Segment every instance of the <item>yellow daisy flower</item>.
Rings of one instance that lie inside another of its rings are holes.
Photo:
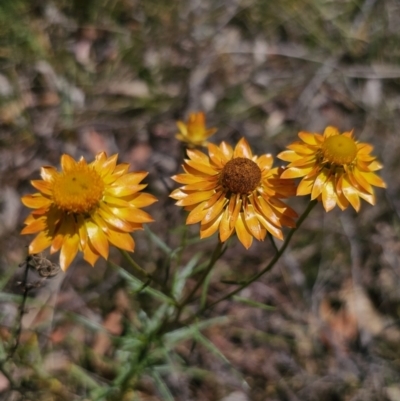
[[[190,113],[187,124],[181,121],[177,121],[177,125],[180,132],[174,136],[179,140],[187,143],[191,146],[207,146],[207,139],[215,133],[218,130],[215,128],[206,129],[206,123],[205,114],[202,112],[195,113]]]
[[[205,238],[210,236],[218,230],[220,239],[223,243],[235,232],[243,245],[247,248],[251,246],[253,237],[260,241],[265,238],[267,231],[279,239],[283,239],[282,226],[295,227],[294,218],[298,216],[292,209],[279,199],[295,195],[295,186],[293,181],[280,179],[282,168],[272,168],[273,158],[269,153],[258,157],[253,155],[247,141],[243,137],[233,150],[229,144],[223,142],[218,146],[214,144],[208,144],[209,156],[197,150],[187,150],[189,159],[185,159],[183,167],[185,172],[171,177],[177,182],[185,185],[172,192],[170,196],[177,201],[177,206],[182,206],[190,212],[185,223],[192,224],[200,222],[200,237]]]
[[[129,163],[117,164],[117,154],[108,158],[105,152],[100,152],[90,165],[82,158],[78,161],[65,154],[61,158],[61,172],[50,166],[42,166],[41,173],[42,180],[34,180],[30,183],[40,192],[23,196],[21,200],[25,206],[34,209],[25,221],[26,226],[21,233],[26,234],[39,233],[29,245],[29,254],[36,254],[49,247],[52,254],[60,250],[60,267],[65,271],[69,266],[79,250],[83,252],[83,258],[93,266],[99,257],[108,258],[110,244],[128,251],[133,251],[135,245],[131,235],[132,231],[143,229],[143,223],[154,221],[150,215],[140,209],[155,202],[156,198],[149,194],[139,192],[148,185],[140,183],[148,172],[128,172]]]
[[[285,178],[291,178],[303,177],[297,189],[297,195],[304,195],[311,194],[311,199],[322,201],[325,210],[329,211],[337,205],[343,210],[351,204],[357,212],[360,208],[360,197],[373,205],[376,201],[373,186],[385,188],[387,184],[373,172],[382,168],[381,164],[370,154],[373,148],[370,144],[358,142],[353,137],[353,131],[341,133],[334,127],[327,127],[323,135],[316,133],[302,132],[298,134],[301,140],[293,143],[286,148],[290,149],[282,152],[278,155],[279,158],[290,163],[280,177]]]

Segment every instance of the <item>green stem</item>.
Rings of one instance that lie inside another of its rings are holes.
[[[162,285],[155,277],[144,269],[130,256],[128,252],[122,249],[119,249],[121,253],[128,262],[132,267],[136,274],[138,274],[140,278],[143,278],[143,276],[147,279],[153,281],[158,284]]]
[[[185,298],[177,307],[177,313],[175,318],[174,323],[178,322],[184,307],[189,303],[190,303],[198,290],[207,278],[219,257],[225,252],[226,248],[223,248],[223,244],[219,239],[217,245],[215,248],[209,262],[207,266],[202,273],[201,277],[200,277],[195,286]]]
[[[275,254],[271,261],[268,263],[266,267],[243,283],[237,288],[219,299],[215,301],[210,304],[206,305],[198,310],[196,314],[197,315],[225,300],[227,300],[241,291],[259,278],[272,268],[280,258],[288,246],[294,233],[299,229],[303,222],[317,203],[317,200],[312,200],[297,222],[296,227],[292,228],[288,234],[283,244]],[[188,322],[186,321],[182,324],[187,324]],[[187,320],[189,321],[194,317],[192,317]]]

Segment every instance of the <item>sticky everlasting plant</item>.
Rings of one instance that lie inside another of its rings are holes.
[[[39,192],[22,197],[22,203],[33,210],[27,218],[21,234],[37,234],[29,246],[29,254],[36,254],[50,247],[50,253],[60,252],[60,266],[65,271],[80,250],[85,260],[93,265],[100,256],[107,260],[110,267],[115,268],[126,284],[128,294],[139,311],[137,320],[131,321],[127,314],[124,331],[115,343],[113,358],[114,377],[98,383],[91,379],[90,399],[101,401],[112,399],[128,399],[138,390],[142,376],[153,377],[155,383],[160,385],[160,393],[166,394],[167,384],[162,382],[159,367],[173,367],[181,357],[173,358],[178,340],[191,338],[195,332],[197,339],[202,337],[201,328],[214,324],[214,319],[205,318],[205,313],[219,303],[240,294],[236,300],[258,304],[243,297],[240,292],[273,268],[287,249],[293,237],[314,207],[320,200],[327,212],[337,205],[343,210],[352,205],[358,212],[361,198],[375,204],[374,186],[385,187],[385,183],[376,173],[382,166],[371,153],[372,146],[355,140],[351,131],[341,134],[334,127],[328,127],[323,134],[299,132],[300,141],[292,143],[277,157],[289,163],[287,167],[274,167],[274,157],[270,154],[254,155],[248,142],[242,137],[234,147],[225,142],[218,144],[208,143],[206,153],[192,147],[205,145],[207,139],[216,129],[205,129],[205,117],[203,113],[192,113],[187,124],[178,122],[181,132],[179,138],[190,147],[182,165],[183,171],[171,178],[180,185],[169,194],[185,212],[186,224],[199,224],[201,232],[190,239],[188,230],[182,230],[182,239],[175,248],[151,231],[145,230],[152,247],[158,247],[163,254],[162,263],[152,274],[132,259],[126,251],[134,251],[135,244],[131,233],[154,219],[141,209],[156,201],[155,196],[142,192],[146,185],[141,183],[147,172],[129,172],[129,164],[117,164],[117,154],[108,158],[104,152],[99,153],[93,162],[88,163],[82,158],[77,161],[67,155],[61,156],[61,170],[46,165],[41,171],[42,179],[30,182]],[[258,248],[271,247],[265,255],[272,255],[263,266],[232,273],[232,280],[224,281],[226,286],[208,296],[212,271],[228,247],[228,238],[236,237],[247,250],[255,240],[262,241],[268,236],[270,243],[258,244]],[[312,195],[300,217],[286,202],[295,195]],[[217,233],[214,250],[208,254],[193,251],[192,245]],[[120,249],[130,266],[125,269],[108,260],[110,243]],[[18,341],[7,354],[12,356],[18,346]],[[27,257],[26,270],[33,265]],[[296,188],[296,178],[302,179]],[[146,297],[137,297],[142,292]],[[25,296],[29,289],[26,285]]]
[[[272,168],[273,158],[270,154],[254,156],[247,141],[243,137],[234,149],[224,141],[219,146],[209,143],[208,148],[209,156],[197,150],[187,150],[188,157],[183,164],[184,173],[171,177],[177,182],[185,185],[172,192],[170,196],[177,200],[177,205],[183,207],[190,212],[186,221],[188,225],[200,222],[200,238],[206,238],[218,231],[221,242],[225,242],[235,231],[241,243],[247,248],[251,246],[253,238],[261,241],[265,238],[267,231],[276,237],[282,239],[282,226],[295,227],[294,218],[298,216],[292,209],[279,199],[295,195],[295,186],[293,181],[280,179],[282,168]]]
[[[156,198],[152,195],[140,191],[147,186],[139,183],[147,176],[146,172],[128,172],[130,166],[125,163],[117,165],[117,154],[108,158],[102,151],[90,165],[82,157],[78,162],[65,153],[61,158],[61,172],[50,166],[43,167],[41,171],[42,180],[35,180],[30,182],[39,192],[34,194],[23,196],[22,201],[25,206],[34,209],[25,221],[26,227],[22,230],[22,234],[38,234],[29,246],[29,254],[38,253],[49,247],[52,254],[60,250],[60,266],[64,271],[68,268],[78,251],[82,251],[84,259],[93,266],[99,257],[108,258],[110,244],[128,251],[133,251],[135,244],[130,232],[142,229],[144,223],[153,221],[150,215],[140,209],[155,202]]]
[[[375,172],[383,167],[370,153],[374,149],[370,144],[359,142],[354,139],[352,131],[341,133],[334,127],[327,127],[322,135],[317,133],[301,132],[297,135],[302,139],[287,146],[288,150],[281,152],[277,158],[290,162],[281,178],[292,178],[303,177],[297,189],[297,195],[306,195],[311,194],[311,199],[322,201],[325,210],[329,211],[337,205],[343,210],[351,204],[355,210],[360,211],[360,197],[373,205],[375,204],[375,195],[373,186],[385,188],[386,184]]]

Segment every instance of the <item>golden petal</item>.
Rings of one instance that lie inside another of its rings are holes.
[[[30,194],[26,195],[21,198],[22,203],[27,207],[35,209],[44,208],[46,208],[52,204],[52,200],[46,197],[39,193],[35,193],[37,194]]]
[[[207,209],[203,209],[206,203],[206,201],[200,203],[193,209],[192,209],[188,216],[186,220],[186,224],[194,224],[199,222],[203,219],[207,212]]]
[[[25,235],[26,234],[31,234],[35,233],[39,231],[43,231],[46,229],[47,225],[46,219],[45,217],[41,217],[43,218],[35,219],[28,225],[22,229],[21,234]]]
[[[235,229],[237,236],[239,240],[244,246],[247,250],[251,245],[253,240],[253,237],[249,231],[248,231],[244,222],[244,218],[243,213],[240,213],[237,220],[235,225]]]
[[[375,160],[371,162],[368,166],[368,170],[371,171],[375,171],[379,170],[383,168],[383,165],[377,161]]]
[[[122,198],[116,197],[114,197],[110,195],[104,195],[103,197],[103,201],[109,206],[130,207],[129,206],[129,202],[126,200]]]
[[[134,241],[132,237],[129,233],[125,233],[117,231],[110,229],[106,234],[107,239],[110,243],[118,248],[122,249],[133,252],[135,245]]]
[[[337,128],[332,126],[329,126],[325,128],[324,133],[324,137],[327,138],[331,136],[338,135],[340,135],[340,133]]]
[[[95,160],[89,165],[92,166],[96,171],[100,171],[103,165],[107,160],[107,156],[106,152],[103,151],[97,154],[96,153]]]
[[[215,202],[215,204],[207,209],[207,212],[202,220],[202,224],[204,225],[210,222],[215,219],[218,215],[222,213],[223,209],[227,203],[229,201],[225,198],[225,194],[221,194],[220,198]]]
[[[241,157],[244,158],[252,159],[253,155],[250,147],[249,144],[245,138],[241,138],[234,149],[233,158]]]
[[[258,166],[262,171],[265,170],[270,170],[272,166],[273,162],[273,156],[270,154],[264,154],[259,157],[256,162]]]
[[[213,164],[214,164],[220,169],[222,169],[224,165],[225,165],[227,161],[226,157],[222,152],[220,148],[214,144],[210,143],[208,145],[208,150],[210,158]]]
[[[298,216],[298,214],[291,208],[282,201],[280,199],[274,198],[270,198],[269,201],[270,206],[279,211],[283,214],[287,214],[285,215],[295,218],[299,217]]]
[[[223,216],[223,214],[220,214],[215,220],[203,225],[204,224],[201,224],[200,229],[200,237],[201,239],[206,238],[214,234],[218,229],[220,223]]]
[[[110,208],[111,213],[116,216],[122,220],[126,220],[127,222],[140,223],[147,223],[155,221],[148,213],[140,209],[136,208],[132,206],[133,207],[127,208]],[[123,227],[118,227],[113,224],[106,219],[105,221],[124,231],[129,231],[122,228]]]
[[[360,172],[356,167],[349,172],[349,175],[353,175],[354,179],[357,181],[358,185],[362,187],[366,192],[371,193],[373,192],[373,190],[369,182],[368,183],[366,175],[368,173]],[[353,181],[353,179],[350,180]]]
[[[79,235],[81,249],[84,249],[88,241],[87,240],[87,233],[86,228],[84,223],[85,223],[84,217],[82,215],[78,215],[77,217],[76,215],[77,221],[77,228]]]
[[[51,182],[55,176],[56,174],[57,176],[58,172],[54,167],[50,166],[43,166],[41,169],[41,176],[43,180],[47,182]]]
[[[310,147],[310,145],[305,144],[302,142],[294,142],[287,146],[287,148],[301,155],[308,155],[315,154],[317,149],[317,148]]]
[[[206,180],[214,177],[215,175],[216,174],[211,175],[207,173],[202,172],[188,165],[187,162],[189,160],[185,160],[185,164],[182,165],[183,168],[186,173],[194,176],[201,177]]]
[[[183,184],[191,184],[195,183],[207,181],[206,180],[204,176],[197,176],[189,174],[179,174],[171,177],[171,179],[172,179],[177,182]],[[210,178],[214,178],[212,177],[208,176]]]
[[[317,159],[315,154],[311,154],[313,155],[304,156],[300,159],[292,162],[287,166],[287,168],[298,167],[300,167],[308,165],[316,165]]]
[[[186,165],[187,165],[200,172],[213,176],[217,174],[218,172],[216,169],[209,164],[198,162],[191,160],[186,160]]]
[[[286,150],[281,152],[276,156],[283,161],[292,162],[303,159],[304,156],[298,154],[292,150]]]
[[[376,201],[375,195],[374,193],[370,194],[367,194],[363,192],[359,192],[359,196],[363,199],[365,200],[372,205],[375,205]]]
[[[66,271],[75,257],[78,251],[79,243],[79,237],[77,233],[72,234],[74,235],[68,235],[64,237],[63,246],[62,244],[60,255],[60,266],[63,271]]]
[[[276,237],[282,240],[283,240],[283,236],[282,231],[270,222],[263,216],[261,214],[257,213],[257,217],[259,221],[266,230]]]
[[[109,245],[108,238],[96,223],[90,220],[84,222],[87,234],[87,236],[89,241],[93,247],[103,258],[107,260],[109,252]]]
[[[358,143],[356,144],[358,151],[358,157],[360,157],[362,155],[367,155],[371,153],[373,151],[374,147],[371,145],[367,143]]]
[[[237,195],[231,195],[229,207],[229,211],[232,211],[229,224],[230,228],[232,229],[235,227],[236,221],[239,215],[240,211],[242,207],[242,200],[239,194],[235,194]]]
[[[322,202],[326,212],[328,212],[334,208],[336,206],[337,198],[334,187],[334,177],[332,176],[331,175],[323,186],[322,191]]]
[[[226,160],[230,160],[232,158],[233,154],[233,150],[231,146],[227,143],[223,141],[220,145],[220,149],[221,151],[224,155],[226,159]]]
[[[71,156],[67,154],[63,154],[61,157],[61,166],[63,171],[66,172],[70,171],[73,167],[74,168],[77,163]]]
[[[105,195],[110,195],[116,197],[121,197],[131,195],[136,193],[140,191],[145,188],[148,184],[137,184],[139,185],[121,186],[110,186],[106,187],[105,191]]]
[[[293,178],[297,178],[305,176],[310,173],[313,169],[313,165],[310,166],[308,165],[305,166],[301,168],[299,167],[292,167],[285,169],[281,175],[281,178],[284,179]]]
[[[176,122],[178,128],[181,133],[185,136],[189,135],[188,134],[187,129],[187,125],[183,122],[179,120],[179,121]]]
[[[362,176],[371,184],[378,187],[385,188],[386,188],[386,184],[379,176],[372,172],[361,172]],[[370,193],[372,192],[371,190]]]
[[[189,195],[187,193],[182,191],[181,188],[176,188],[178,189],[173,190],[169,196],[170,197],[176,200],[180,200],[185,198]]]
[[[318,143],[316,139],[314,134],[307,132],[302,131],[304,132],[299,132],[298,135],[302,141],[309,145],[318,145]]]
[[[141,171],[141,172],[130,173],[123,175],[116,180],[113,184],[113,186],[135,186],[139,184],[148,174],[149,173],[145,171]]]
[[[262,228],[257,218],[256,213],[252,204],[248,204],[248,205],[244,207],[243,216],[244,214],[244,221],[245,225],[248,230],[256,239],[260,241],[264,239],[265,233],[265,232]]]
[[[84,260],[88,262],[91,266],[94,266],[100,255],[97,253],[90,243],[89,241],[86,246],[83,249],[83,255]]]
[[[158,199],[154,196],[150,194],[141,192],[143,193],[137,194],[133,197],[135,198],[129,200],[129,204],[137,208],[140,208],[148,206],[158,201]]]
[[[357,155],[357,160],[367,162],[371,162],[375,160],[377,158],[369,154],[364,154],[360,152]]]
[[[212,191],[196,192],[191,194],[187,194],[187,196],[177,202],[176,201],[176,205],[181,206],[186,206],[196,204],[203,201],[208,199],[213,195],[214,195],[215,191],[211,190]]]
[[[230,216],[229,209],[228,207],[224,210],[223,214],[219,227],[219,237],[221,242],[225,242],[232,234],[234,230],[234,226],[230,228],[230,220],[231,222]]]
[[[115,154],[111,156],[100,165],[96,165],[95,168],[99,174],[103,177],[110,175],[114,170],[116,166],[118,157],[118,154]]]
[[[30,182],[33,187],[37,189],[41,192],[47,195],[52,195],[52,192],[50,183],[46,181],[42,180],[32,180]]]
[[[106,205],[103,203],[101,203],[99,209],[98,207],[97,214],[98,214],[103,218],[105,222],[114,227],[120,230],[127,232],[131,231],[131,228],[130,223],[116,215],[115,212],[117,210],[122,210],[120,209],[114,208],[110,208]]]
[[[342,179],[342,191],[344,195],[349,202],[357,212],[359,211],[360,207],[360,201],[357,189],[353,187],[347,175],[344,175]]]
[[[278,217],[271,208],[267,201],[262,197],[254,197],[253,199],[254,203],[252,204],[255,204],[259,214],[261,214],[275,225],[279,227],[282,226]]]
[[[188,184],[180,188],[184,191],[205,191],[213,189],[215,189],[217,185],[218,185],[217,180],[206,180],[208,181],[203,181],[192,184]]]
[[[42,252],[42,251],[50,246],[52,241],[52,237],[48,236],[46,232],[44,231],[43,231],[38,234],[30,244],[29,247],[29,254],[34,254]]]
[[[315,199],[321,194],[326,182],[327,181],[330,174],[329,170],[324,168],[320,172],[317,176],[315,180],[311,194],[311,200]]]
[[[341,190],[341,192],[337,192],[336,190],[337,199],[336,199],[338,207],[343,211],[344,210],[349,206],[349,202],[348,201]]]
[[[208,156],[202,152],[196,149],[187,149],[187,154],[191,160],[196,162],[201,163],[209,164],[210,161]]]
[[[311,194],[315,179],[309,179],[303,178],[299,184],[297,188],[297,193],[296,191],[297,196],[301,196]]]

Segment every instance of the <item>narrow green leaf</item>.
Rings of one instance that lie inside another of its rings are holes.
[[[174,398],[171,393],[166,384],[162,379],[158,372],[155,370],[151,370],[150,374],[153,378],[155,382],[159,392],[162,397],[163,400],[170,401],[174,401]]]
[[[196,253],[189,261],[184,268],[176,272],[173,283],[172,288],[172,293],[175,298],[179,300],[183,289],[187,279],[191,276],[193,271],[203,253]]]
[[[110,263],[116,268],[118,268],[118,273],[124,278],[125,278],[131,287],[135,292],[143,292],[148,294],[152,296],[162,302],[165,302],[171,305],[175,305],[176,304],[175,300],[171,298],[159,291],[151,287],[137,278],[135,277],[125,270],[111,262]]]
[[[274,306],[268,305],[255,301],[243,297],[237,296],[233,296],[233,300],[237,301],[250,306],[253,307],[269,311],[275,310],[276,309]]]
[[[147,227],[149,226],[147,225],[144,226],[146,233],[155,244],[164,252],[168,255],[169,255],[172,253],[172,249],[159,237]]]

